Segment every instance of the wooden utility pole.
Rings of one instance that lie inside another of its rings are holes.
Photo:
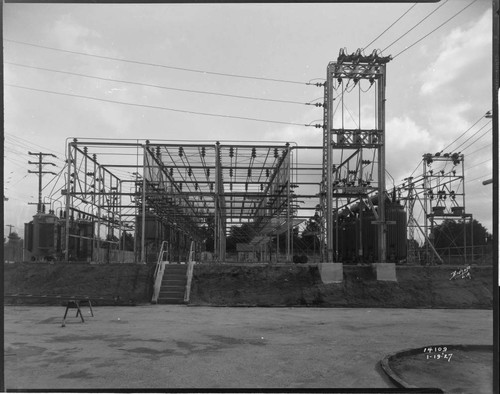
[[[12,228],[16,226],[12,225],[8,224],[10,225],[6,225],[4,226],[9,227],[9,234],[10,236],[12,232]]]
[[[48,153],[41,153],[43,152],[36,153],[28,152],[29,155],[38,156],[38,162],[28,161],[29,164],[33,164],[38,165],[38,170],[34,171],[28,170],[29,173],[37,173],[39,178],[38,191],[38,196],[37,213],[42,213],[42,203],[43,205],[42,198],[42,178],[43,174],[48,173],[55,175],[57,175],[56,173],[49,171],[43,171],[43,166],[48,165],[57,166],[51,162],[44,162],[43,159],[44,156],[51,156],[57,158],[55,155]]]

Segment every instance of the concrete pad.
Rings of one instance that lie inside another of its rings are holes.
[[[329,283],[341,283],[343,280],[343,263],[319,263],[318,266],[322,282],[326,284]]]
[[[396,267],[395,263],[375,263],[373,264],[376,274],[376,279],[380,281],[397,281],[396,272]]]
[[[147,305],[134,307],[94,307],[94,317],[86,316],[84,324],[73,313],[66,321],[66,327],[60,327],[65,307],[4,306],[4,372],[6,389],[71,390],[127,389],[224,388],[393,388],[393,384],[380,367],[380,361],[387,355],[406,349],[432,345],[462,343],[491,345],[493,341],[493,314],[491,310],[404,309],[320,308],[222,308],[169,305]]]

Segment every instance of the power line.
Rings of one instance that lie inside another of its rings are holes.
[[[477,167],[481,165],[492,161],[492,159],[488,159],[486,160],[481,162],[474,165],[470,167],[466,168],[466,170],[469,170],[473,168]]]
[[[470,156],[484,149],[489,148],[493,145],[491,144],[487,144],[489,145],[486,145],[472,152],[466,154],[469,156]],[[464,148],[463,152],[465,150]]]
[[[226,97],[244,99],[262,101],[282,103],[305,105],[311,105],[307,103],[289,100],[274,99],[246,96],[227,94],[222,93],[187,89],[177,88],[131,81],[121,80],[101,77],[84,74],[46,68],[26,65],[17,63],[7,62],[3,62],[6,64],[33,69],[58,73],[81,77],[94,79],[106,81],[122,83],[168,90],[200,94],[205,94]]]
[[[240,78],[266,81],[284,83],[306,85],[312,85],[309,83],[297,81],[260,77],[243,75],[224,73],[180,67],[171,66],[154,63],[145,62],[113,57],[68,50],[19,41],[7,39],[4,38],[4,41],[40,48],[62,52],[109,60],[120,61],[128,63],[158,67],[182,71],[205,74],[229,77],[236,78]]]
[[[476,143],[482,138],[488,134],[492,129],[493,128],[491,128],[487,130],[480,136],[474,141],[470,144],[466,146],[466,147],[462,149],[463,151]]]
[[[426,16],[411,28],[395,40],[385,48],[382,51],[382,52],[386,50],[405,36],[422,23],[433,14],[448,2],[448,0],[445,0],[445,1],[432,11]]]
[[[465,183],[469,183],[480,179],[484,179],[485,177],[485,175],[480,175],[482,176],[469,180],[465,181]],[[491,174],[490,176],[487,178],[491,178]]]
[[[206,116],[227,118],[234,119],[253,121],[280,124],[309,127],[316,127],[315,125],[311,125],[289,122],[262,119],[229,115],[207,113],[185,110],[157,106],[124,102],[112,100],[96,98],[94,97],[65,93],[33,88],[11,84],[5,84],[5,86],[15,87],[16,88],[64,96],[80,98],[91,100],[111,103],[146,108],[163,110],[182,113]]]
[[[64,156],[64,154],[55,150],[36,144],[31,141],[18,136],[10,135],[6,134],[8,135],[5,135],[7,139],[11,139],[10,143],[11,143],[15,145],[24,149],[30,146],[35,147],[37,148],[35,149],[41,149]],[[64,162],[64,160],[63,160],[58,157],[55,158],[57,159]],[[21,141],[16,141],[16,140],[20,140]]]
[[[466,9],[475,3],[478,0],[474,0],[468,5],[459,11],[451,17],[434,29],[430,32],[424,36],[422,37],[411,45],[407,47],[403,50],[395,55],[393,58],[394,59],[401,54],[414,46],[434,32],[440,28],[453,19]]]
[[[470,130],[480,122],[485,116],[486,115],[482,115],[476,122],[465,131],[458,137],[448,145],[439,152],[443,152],[456,142],[462,137]]]
[[[416,3],[415,3],[405,12],[395,21],[387,28],[373,40],[368,44],[363,47],[363,50],[370,46],[371,45],[376,41],[384,34],[393,26],[400,20],[408,13],[418,4]]]

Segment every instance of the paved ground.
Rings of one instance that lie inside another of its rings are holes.
[[[95,317],[90,317],[87,306],[83,308],[87,320],[83,323],[72,314],[65,327],[61,327],[64,307],[5,306],[5,387],[10,389],[186,388],[309,388],[313,387],[374,388],[394,387],[379,366],[379,361],[387,354],[410,348],[444,344],[492,344],[492,310],[331,309],[315,308],[219,308],[164,305],[149,305],[133,307],[94,307]]]

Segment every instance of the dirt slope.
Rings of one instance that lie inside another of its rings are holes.
[[[371,266],[344,266],[344,281],[338,284],[323,284],[317,266],[311,265],[273,265],[197,264],[194,269],[190,300],[190,305],[237,306],[313,306],[336,307],[389,307],[412,308],[492,308],[493,290],[493,267],[475,266],[471,268],[472,279],[449,280],[450,273],[458,267],[450,266],[420,267],[396,266],[398,282],[377,282]],[[91,264],[33,263],[4,264],[4,295],[17,294],[50,295],[102,297],[101,304],[110,305],[125,305],[147,303],[151,301],[154,264],[115,264],[95,265]],[[58,304],[60,299],[16,298],[6,297],[5,302]]]
[[[265,266],[197,265],[194,272],[190,303],[197,305],[254,305],[263,306],[286,305],[304,305],[332,307],[387,307],[420,308],[492,308],[493,288],[492,267],[472,267],[472,279],[449,280],[449,275],[457,267],[397,267],[397,282],[388,282],[376,281],[374,273],[370,266],[344,266],[344,282],[339,284],[322,284],[317,266],[290,265],[286,266]]]

